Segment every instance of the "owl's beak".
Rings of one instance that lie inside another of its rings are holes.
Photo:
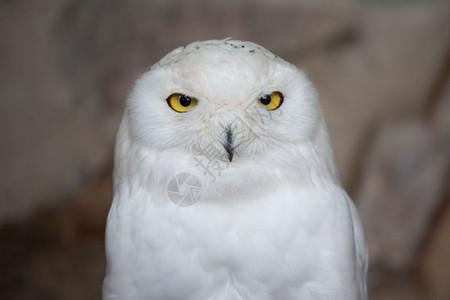
[[[233,158],[234,153],[233,138],[233,134],[232,130],[230,126],[228,126],[225,130],[226,139],[225,140],[223,145],[227,153],[228,158],[231,163]]]

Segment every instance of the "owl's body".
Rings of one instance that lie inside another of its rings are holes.
[[[293,66],[253,43],[226,40],[199,42],[174,50],[140,78],[130,96],[118,136],[116,148],[113,202],[108,219],[106,238],[108,267],[103,289],[103,299],[366,299],[365,280],[367,260],[363,234],[356,210],[340,184],[335,169],[326,127],[314,89],[303,73]],[[198,179],[202,187],[197,189],[198,201],[187,207],[177,205],[170,199],[169,184],[180,174],[187,174]],[[189,95],[189,99],[171,95]]]

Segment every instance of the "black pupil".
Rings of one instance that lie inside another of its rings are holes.
[[[182,95],[179,100],[181,105],[184,107],[188,107],[191,103],[191,98],[189,96],[183,95]]]
[[[271,96],[269,95],[265,95],[261,97],[260,100],[263,105],[268,105],[271,101]]]

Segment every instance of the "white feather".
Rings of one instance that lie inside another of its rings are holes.
[[[314,88],[303,72],[254,43],[230,40],[191,43],[172,51],[138,80],[129,98],[117,139],[114,178],[114,197],[108,219],[106,235],[107,269],[103,290],[103,299],[366,299],[367,254],[362,230],[356,209],[339,183],[326,127]],[[168,183],[179,173],[190,173],[201,181],[201,199],[191,207],[180,207],[171,202],[168,195]],[[172,93],[182,93],[198,99],[198,105],[188,113],[177,113],[165,101]],[[220,151],[215,163],[225,166],[214,178],[199,166],[197,158],[207,158],[204,150],[211,146]],[[269,112],[256,104],[258,97],[279,90],[284,96],[284,103],[276,110]],[[227,161],[227,153],[222,145],[226,142],[224,128],[231,128],[233,133],[234,156],[232,162]]]

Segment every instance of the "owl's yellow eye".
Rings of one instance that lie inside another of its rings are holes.
[[[178,93],[174,93],[167,98],[167,102],[170,107],[174,110],[181,113],[189,111],[197,105],[198,101],[198,100],[189,96],[182,94]]]
[[[280,107],[283,102],[284,98],[282,94],[279,92],[272,92],[271,94],[267,94],[263,96],[258,99],[258,103],[264,107],[268,110],[274,110]]]

